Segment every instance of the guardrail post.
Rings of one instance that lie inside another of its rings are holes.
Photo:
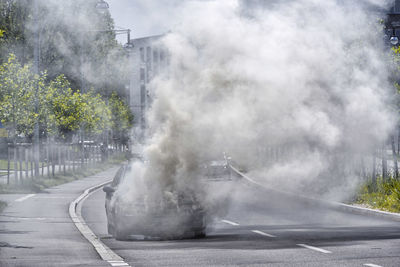
[[[384,143],[381,150],[382,152],[382,176],[383,180],[386,180],[387,176],[388,178],[387,167],[387,157],[386,153],[387,155],[386,146],[386,142],[384,142]]]
[[[26,178],[28,178],[29,174],[29,165],[28,156],[29,150],[26,146],[24,149],[25,161],[25,168]]]
[[[10,161],[11,159],[10,146],[7,142],[7,185],[10,184]]]
[[[55,152],[54,143],[52,143],[51,146],[51,157],[52,173],[52,177],[56,176],[55,175]]]
[[[47,169],[47,175],[49,179],[50,177],[50,149],[49,140],[47,140],[46,153],[46,161],[47,167],[46,165]]]

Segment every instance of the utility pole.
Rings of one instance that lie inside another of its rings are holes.
[[[33,13],[35,24],[34,22],[35,27],[34,34],[34,74],[39,76],[40,51],[40,37],[39,14],[39,0],[34,1]],[[37,116],[35,120],[34,131],[33,150],[34,148],[34,162],[35,176],[38,177],[39,175],[39,161],[40,155],[39,122],[39,117]],[[39,110],[39,83],[38,79],[35,85],[36,89],[35,96],[35,113],[38,114]]]

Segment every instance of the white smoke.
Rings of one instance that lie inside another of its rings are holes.
[[[181,22],[162,40],[170,56],[170,65],[167,72],[153,82],[155,99],[149,114],[149,136],[144,153],[149,162],[143,174],[145,180],[151,187],[153,196],[162,196],[164,191],[198,189],[201,176],[199,168],[204,161],[221,158],[224,151],[256,178],[268,185],[285,189],[327,194],[331,197],[338,192],[335,198],[343,198],[348,191],[339,190],[356,184],[356,176],[345,172],[345,163],[357,161],[359,155],[368,154],[376,144],[381,144],[393,127],[393,117],[385,103],[390,87],[388,62],[388,49],[384,43],[383,26],[379,23],[380,15],[373,10],[388,7],[380,1],[299,0],[295,1],[273,1],[266,4],[262,1],[250,1],[227,0],[223,1],[186,1],[180,6]],[[207,190],[197,190],[202,198],[207,198]]]

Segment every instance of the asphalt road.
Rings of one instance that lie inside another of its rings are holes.
[[[216,188],[228,188],[227,192],[231,198],[230,204],[210,228],[205,239],[169,241],[117,241],[107,235],[106,220],[104,209],[104,202],[105,194],[100,190],[90,196],[83,205],[82,213],[85,220],[102,241],[132,266],[375,266],[396,267],[400,266],[400,223],[330,210],[318,206],[302,203],[295,199],[282,198],[278,195],[271,194],[240,182],[216,182]]]
[[[226,192],[230,197],[230,205],[221,207],[221,212],[204,239],[169,241],[117,241],[107,235],[104,205],[104,193],[100,190],[91,195],[83,204],[82,213],[85,220],[102,241],[132,266],[366,266],[400,266],[400,227],[399,223],[329,210],[303,203],[298,200],[271,194],[240,182],[215,182],[214,185],[218,192]],[[0,195],[0,199],[8,201],[9,205],[0,216],[0,266],[110,266],[99,257],[91,245],[85,240],[72,223],[68,213],[68,204],[81,194],[84,189],[108,180],[114,175],[116,168],[101,174],[82,180],[56,187],[43,194],[29,195]]]

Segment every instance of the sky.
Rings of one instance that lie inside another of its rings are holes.
[[[107,0],[110,7],[110,13],[114,20],[117,27],[127,28],[132,30],[131,38],[135,38],[165,33],[170,29],[174,22],[175,8],[182,1],[172,0]],[[126,35],[120,35],[117,39],[121,42],[126,43]]]

